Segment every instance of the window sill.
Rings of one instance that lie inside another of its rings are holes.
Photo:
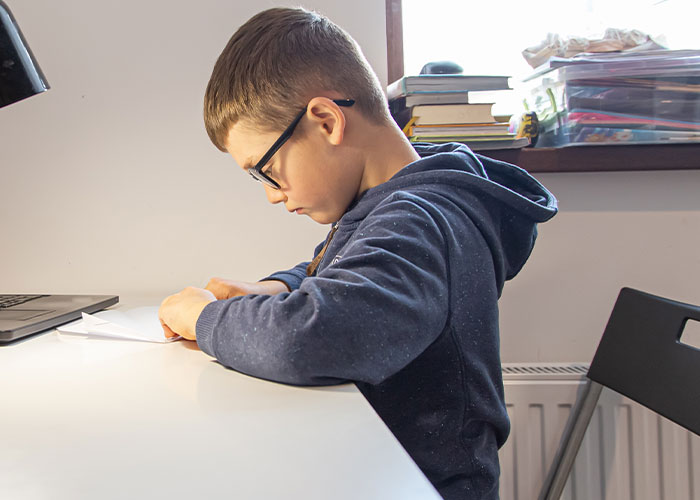
[[[515,164],[531,173],[552,172],[590,172],[668,170],[679,170],[700,169],[700,144],[684,144],[573,146],[561,148],[534,148],[482,151],[477,153],[485,156]]]

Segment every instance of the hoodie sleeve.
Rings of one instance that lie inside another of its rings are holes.
[[[393,197],[381,203],[360,224],[341,250],[342,256],[321,270],[317,276],[304,279],[296,290],[271,296],[249,295],[211,303],[204,309],[197,323],[197,341],[201,349],[226,366],[256,377],[297,385],[324,385],[349,380],[377,384],[399,371],[423,352],[443,331],[448,315],[448,274],[445,239],[438,225],[427,210],[416,201]]]
[[[275,280],[283,282],[289,289],[291,291],[298,289],[302,282],[306,277],[306,268],[310,262],[302,262],[293,268],[285,271],[278,271],[260,280],[261,281]]]
[[[273,280],[280,281],[286,284],[290,291],[298,289],[302,282],[307,276],[306,269],[310,262],[302,262],[293,268],[285,271],[279,271],[259,280],[262,281]],[[316,248],[314,252],[314,257],[318,254],[324,245],[322,241]]]

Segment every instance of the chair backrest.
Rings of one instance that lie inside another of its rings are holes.
[[[619,295],[589,370],[587,377],[632,399],[695,433],[700,435],[700,350],[681,342],[681,335],[688,320],[700,320],[700,307],[667,299],[629,288],[623,288]]]
[[[559,500],[599,398],[603,387],[607,387],[639,403],[695,433],[700,435],[700,350],[681,342],[681,337],[688,320],[700,320],[700,307],[667,299],[629,288],[623,288],[620,292],[587,375],[588,380],[573,409],[552,464],[539,495],[540,500]]]

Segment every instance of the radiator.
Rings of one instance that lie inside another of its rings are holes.
[[[700,500],[700,438],[692,433],[638,404],[608,389],[604,388],[561,499],[582,500]],[[503,363],[506,406],[511,420],[511,434],[499,453],[501,466],[500,496],[502,500],[533,500],[537,499],[578,392],[583,386],[588,365],[581,363]]]

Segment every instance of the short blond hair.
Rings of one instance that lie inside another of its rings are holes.
[[[224,151],[229,130],[241,118],[249,119],[256,128],[267,131],[283,130],[311,98],[331,93],[338,97],[356,100],[355,108],[373,122],[380,123],[390,119],[387,102],[378,79],[356,42],[348,33],[320,14],[300,8],[273,8],[259,13],[250,19],[235,32],[218,58],[209,81],[204,98],[204,120],[208,135],[217,148]]]

